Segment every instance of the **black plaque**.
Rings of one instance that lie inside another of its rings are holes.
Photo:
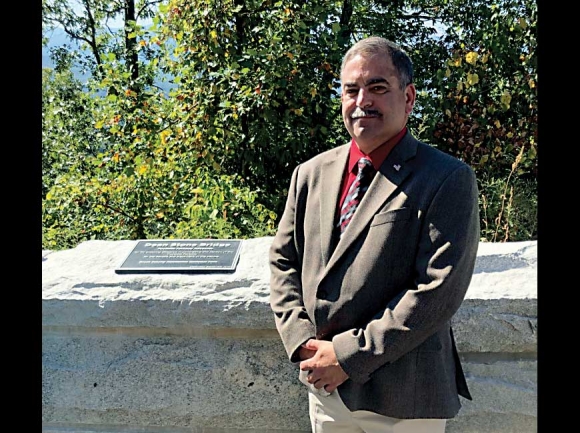
[[[163,273],[234,271],[237,265],[242,240],[218,240],[214,239],[172,240],[143,240],[139,241],[121,265],[114,272],[119,273],[152,273],[165,272]]]

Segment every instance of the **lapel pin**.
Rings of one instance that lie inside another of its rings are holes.
[[[399,171],[401,167],[401,165],[397,164],[396,164],[393,166],[396,171]]]

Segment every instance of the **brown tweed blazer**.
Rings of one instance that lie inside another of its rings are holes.
[[[286,206],[270,250],[271,283],[270,302],[278,331],[290,361],[297,363],[299,346],[311,337],[332,341],[340,364],[349,377],[337,390],[349,409],[371,411],[395,418],[451,418],[457,414],[461,406],[458,395],[471,399],[454,342],[450,322],[464,298],[472,277],[479,239],[478,190],[473,170],[461,161],[417,140],[408,132],[391,152],[377,173],[342,238],[338,241],[335,227],[337,218],[336,211],[342,178],[349,155],[349,143],[325,152],[297,166],[292,176]],[[298,376],[306,384],[305,371]]]

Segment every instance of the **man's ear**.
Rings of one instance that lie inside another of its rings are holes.
[[[416,90],[415,86],[412,83],[407,86],[405,90],[406,102],[406,106],[405,113],[410,114],[412,110],[415,103],[416,95]]]

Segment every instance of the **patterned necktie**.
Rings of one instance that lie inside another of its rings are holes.
[[[339,223],[340,232],[341,236],[345,230],[369,185],[372,179],[373,166],[371,160],[364,157],[358,160],[358,172],[354,181],[350,187],[347,195],[341,208]]]

